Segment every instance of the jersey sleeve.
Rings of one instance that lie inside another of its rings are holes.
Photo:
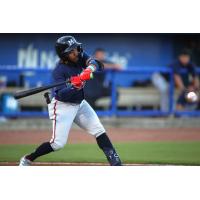
[[[86,67],[90,64],[97,66],[96,67],[96,71],[103,71],[104,68],[103,63],[102,63],[96,59],[91,56],[90,56],[85,52],[83,52],[83,57],[82,57],[84,62],[86,66]]]
[[[70,96],[73,96],[77,91],[76,89],[69,84],[65,84],[58,86],[54,88],[54,92],[55,96],[57,96],[64,101],[66,101],[72,97]],[[59,69],[58,71],[54,71],[53,74],[53,79],[55,83],[57,83],[61,82],[66,81],[68,77],[61,73],[59,73]]]
[[[58,69],[57,69],[53,71],[53,76],[52,74],[53,78],[52,76],[53,80],[53,82],[56,83],[62,82],[66,80],[66,78],[61,72],[60,74]],[[54,88],[54,90],[55,92],[61,89],[65,88],[65,85],[60,85],[62,86],[58,86]]]

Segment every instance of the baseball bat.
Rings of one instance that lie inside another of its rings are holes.
[[[51,88],[55,88],[54,87],[62,85],[70,82],[70,80],[68,80],[61,82],[52,84],[45,86],[38,87],[23,91],[15,93],[14,96],[15,99],[18,99],[26,97],[34,94],[39,93],[43,91],[47,90]]]

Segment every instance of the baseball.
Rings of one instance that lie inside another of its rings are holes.
[[[193,103],[197,101],[198,99],[198,97],[196,93],[194,92],[189,92],[187,95],[187,99],[189,102],[193,102]]]

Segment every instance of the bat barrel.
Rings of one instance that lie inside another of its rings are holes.
[[[35,88],[28,90],[19,92],[14,94],[14,98],[17,99],[18,99],[28,96],[41,92],[47,89],[44,87],[37,87],[39,88]]]
[[[23,98],[27,96],[33,95],[34,94],[39,93],[41,92],[49,89],[55,87],[65,84],[70,81],[68,80],[66,81],[65,81],[58,83],[50,84],[52,85],[38,87],[23,91],[15,93],[14,96],[15,99],[18,99]]]

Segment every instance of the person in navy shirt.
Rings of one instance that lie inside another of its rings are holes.
[[[91,57],[83,51],[81,44],[76,41],[74,37],[70,36],[63,36],[57,40],[55,48],[56,48],[56,52],[60,59],[52,74],[53,82],[56,83],[69,80],[69,84],[64,84],[53,89],[52,94],[53,97],[50,104],[48,104],[49,116],[53,123],[53,132],[51,140],[42,144],[32,153],[22,157],[19,166],[26,166],[31,165],[31,162],[41,156],[60,149],[64,147],[67,142],[69,132],[73,123],[73,122],[93,136],[94,136],[99,147],[105,155],[110,165],[115,166],[122,166],[121,161],[107,134],[96,113],[84,98],[84,87],[87,81],[89,81],[93,76],[93,72],[100,70],[103,70],[103,64],[96,59]]]
[[[173,70],[174,74],[174,80],[176,88],[179,90],[180,94],[177,101],[177,105],[176,106],[178,110],[182,110],[188,103],[186,97],[187,92],[191,91],[195,91],[199,89],[199,81],[198,76],[196,72],[196,68],[195,64],[191,61],[191,54],[189,50],[187,49],[183,49],[180,53],[177,60],[173,62],[170,66]]]

